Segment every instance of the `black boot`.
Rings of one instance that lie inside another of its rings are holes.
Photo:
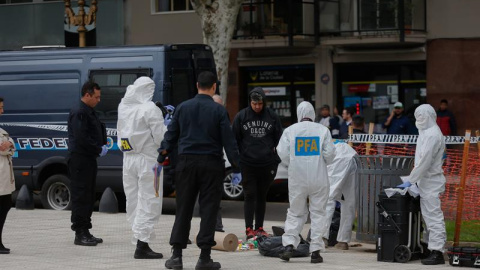
[[[215,262],[211,259],[207,259],[209,260],[199,258],[195,268],[197,270],[217,270],[221,268],[221,264],[219,262]]]
[[[280,258],[285,261],[289,261],[293,254],[293,249],[294,251],[293,245],[290,245],[286,246],[283,252],[283,253],[280,254]]]
[[[4,245],[0,243],[0,254],[8,254],[10,253],[10,249],[5,247],[6,246],[2,246]]]
[[[159,259],[163,258],[163,254],[155,252],[149,247],[148,243],[138,240],[137,242],[137,246],[134,254],[134,258],[137,259]]]
[[[98,238],[92,235],[89,231],[88,229],[87,232],[90,238],[96,242],[99,243],[103,243],[103,239],[102,238]]]
[[[182,258],[181,256],[177,256],[173,255],[172,257],[165,262],[165,267],[168,269],[183,269],[183,265]]]
[[[80,229],[76,231],[74,243],[75,245],[90,246],[96,246],[97,244],[97,242],[93,239],[90,236],[90,235],[86,229]]]
[[[433,250],[427,258],[421,260],[421,263],[425,265],[430,265],[445,264],[445,260],[442,252],[434,250]]]
[[[321,255],[320,256],[320,251],[314,251],[313,253],[312,251],[311,258],[311,263],[322,263],[323,261],[323,259]]]

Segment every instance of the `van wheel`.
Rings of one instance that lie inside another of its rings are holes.
[[[227,169],[226,172],[223,182],[223,198],[227,200],[242,200],[244,196],[243,193],[243,188],[241,184],[234,186],[231,183],[233,173],[231,169]]]
[[[41,200],[42,204],[45,209],[64,210],[71,210],[71,193],[69,188],[70,184],[70,181],[67,176],[63,175],[53,175],[46,180],[42,187],[41,194]]]

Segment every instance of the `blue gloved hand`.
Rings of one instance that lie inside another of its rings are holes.
[[[102,157],[106,155],[108,151],[108,149],[107,145],[103,145],[102,148],[102,150],[100,154],[100,157]]]
[[[172,115],[171,114],[167,114],[164,119],[164,125],[167,126],[169,125],[172,119]]]
[[[156,172],[156,177],[159,177],[163,167],[161,164],[157,163],[154,163],[156,164],[152,167],[152,171],[153,171],[155,175]]]
[[[407,181],[402,184],[397,186],[397,187],[402,188],[406,188],[411,186],[412,184],[408,181]]]
[[[169,114],[173,114],[173,113],[175,109],[175,107],[171,105],[168,105],[164,106],[165,108],[169,113]]]
[[[242,179],[242,177],[241,173],[233,173],[233,174],[231,182],[233,186],[236,186],[241,183]]]

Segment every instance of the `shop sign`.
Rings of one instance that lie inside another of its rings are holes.
[[[266,96],[282,96],[286,95],[286,87],[263,87],[264,92]]]
[[[348,91],[351,92],[355,93],[364,92],[368,92],[370,87],[370,85],[368,84],[353,84],[348,86]]]
[[[377,97],[373,97],[373,109],[389,109],[389,100],[388,96],[375,96]]]

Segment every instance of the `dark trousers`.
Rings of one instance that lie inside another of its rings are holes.
[[[176,216],[170,239],[170,244],[176,248],[186,248],[190,230],[192,217],[196,199],[198,194],[199,210],[201,219],[200,228],[196,241],[199,248],[204,249],[209,249],[216,244],[214,240],[215,227],[222,194],[224,171],[224,162],[221,157],[194,155],[180,155],[175,170],[176,202]]]
[[[263,167],[254,167],[241,164],[242,172],[242,183],[244,194],[244,206],[245,226],[247,227],[258,229],[259,227],[263,227],[266,205],[266,199],[269,188],[273,181],[277,171],[278,165],[274,164]],[[253,227],[253,219],[255,215],[255,227]]]
[[[68,163],[70,174],[71,185],[70,186],[72,206],[71,219],[72,224],[71,229],[75,231],[92,228],[91,218],[96,197],[95,191],[97,170],[97,162],[96,157],[91,157],[73,153],[69,158]]]
[[[9,195],[4,195],[0,196],[0,247],[3,247],[2,240],[2,235],[3,229],[7,215],[11,207],[12,203],[12,199],[11,194],[7,194]]]

